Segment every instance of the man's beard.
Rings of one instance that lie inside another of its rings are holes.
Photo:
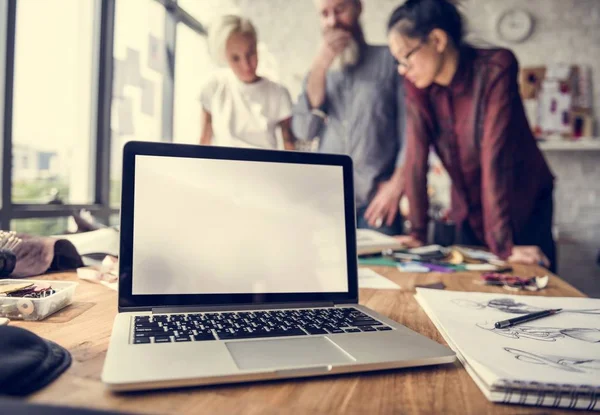
[[[340,71],[348,67],[354,66],[358,63],[360,56],[360,49],[359,44],[355,38],[351,36],[349,43],[344,50],[337,55],[330,66],[330,70],[335,71]]]

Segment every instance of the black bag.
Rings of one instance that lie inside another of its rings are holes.
[[[31,332],[22,328],[11,326],[0,326],[0,395],[24,396],[43,388],[63,373],[71,364],[71,355],[66,349],[55,343],[42,338]]]

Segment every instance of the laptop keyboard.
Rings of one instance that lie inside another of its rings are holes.
[[[237,312],[179,314],[171,314],[134,317],[134,327],[133,340],[134,344],[224,340],[333,334],[385,331],[393,329],[354,308],[319,308],[315,309],[303,309]]]

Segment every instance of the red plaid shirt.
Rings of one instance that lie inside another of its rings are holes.
[[[481,49],[463,48],[458,69],[450,85],[446,87],[435,84],[421,91],[406,79],[407,132],[405,168],[406,194],[409,199],[412,235],[425,242],[428,206],[426,187],[427,163],[430,146],[435,149],[452,180],[451,198],[452,202],[451,218],[458,224],[467,220],[478,238],[486,243],[493,252],[503,258],[510,256],[513,245],[513,235],[521,229],[530,218],[538,196],[553,187],[553,176],[531,132],[518,89],[518,63],[512,52],[502,49]]]

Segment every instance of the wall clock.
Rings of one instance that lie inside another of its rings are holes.
[[[532,35],[534,23],[532,15],[527,11],[520,9],[509,9],[501,14],[498,20],[497,27],[497,33],[502,40],[512,43],[519,43],[524,41]]]

